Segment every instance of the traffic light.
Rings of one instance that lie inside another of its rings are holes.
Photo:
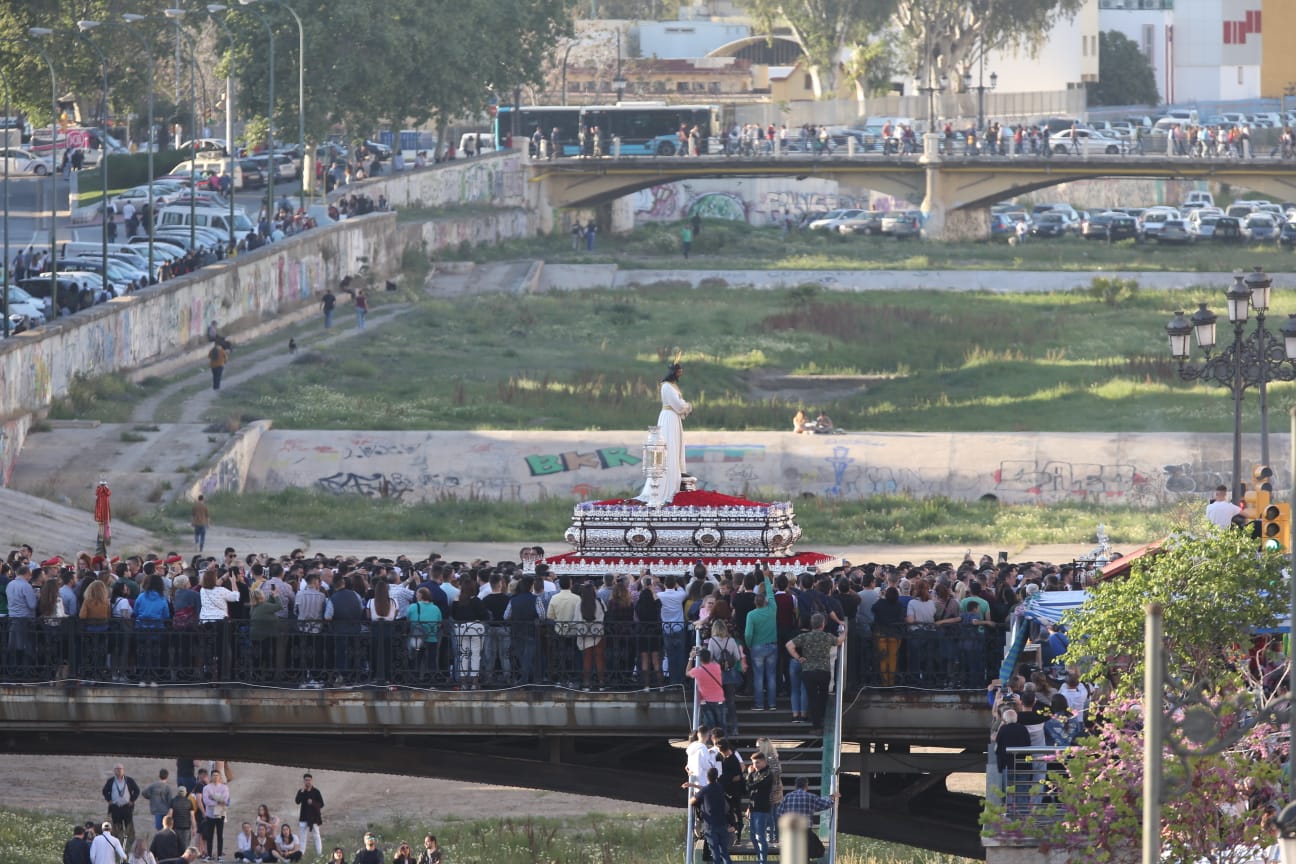
[[[1264,540],[1264,548],[1268,550],[1280,550],[1290,552],[1291,511],[1289,503],[1271,503],[1265,509],[1262,520],[1261,532]]]
[[[1272,491],[1272,469],[1264,465],[1255,465],[1252,472],[1252,482],[1249,487],[1243,483],[1243,498],[1242,509],[1249,522],[1262,519],[1265,511],[1269,504]]]

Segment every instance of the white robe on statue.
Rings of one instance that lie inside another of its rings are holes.
[[[681,477],[686,474],[682,421],[692,410],[690,403],[684,400],[676,383],[664,380],[660,385],[662,408],[657,421],[666,448],[665,463],[665,474],[661,482],[665,495],[663,504],[670,504],[680,487]],[[638,499],[651,504],[651,479],[645,483]]]

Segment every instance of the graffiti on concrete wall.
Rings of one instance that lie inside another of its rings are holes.
[[[1023,498],[1049,502],[1080,500],[1093,502],[1118,501],[1143,506],[1150,506],[1188,496],[1206,496],[1218,485],[1231,483],[1231,467],[1224,464],[1172,464],[1153,469],[1129,464],[1108,464],[1062,461],[1004,460],[994,472],[994,494],[1014,500]]]
[[[630,453],[627,447],[609,447],[587,452],[570,451],[561,453],[527,455],[524,460],[531,476],[540,476],[578,470],[584,468],[603,470],[624,466],[640,465],[641,458]]]
[[[676,221],[697,215],[702,218],[745,221],[755,225],[775,224],[787,215],[798,218],[808,214],[842,208],[861,208],[885,211],[912,207],[911,203],[879,193],[850,194],[837,191],[837,183],[830,181],[795,183],[724,181],[704,181],[679,182],[654,186],[633,194],[633,208],[637,221]]]

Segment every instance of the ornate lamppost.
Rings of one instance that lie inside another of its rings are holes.
[[[1165,328],[1169,338],[1171,355],[1179,363],[1179,376],[1186,381],[1204,381],[1225,387],[1233,396],[1234,419],[1231,487],[1240,500],[1241,478],[1242,396],[1249,387],[1258,389],[1261,420],[1261,464],[1269,464],[1267,382],[1296,380],[1296,315],[1290,315],[1279,329],[1281,340],[1264,325],[1270,300],[1272,280],[1259,266],[1250,274],[1234,273],[1234,283],[1226,293],[1229,322],[1233,325],[1234,335],[1231,344],[1216,350],[1216,316],[1203,301],[1189,319],[1179,310]],[[1205,358],[1199,363],[1189,363],[1191,335]],[[1246,333],[1250,309],[1256,310],[1256,328]]]

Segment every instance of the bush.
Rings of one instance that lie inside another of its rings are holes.
[[[1131,301],[1137,297],[1139,286],[1137,280],[1108,277],[1095,277],[1087,290],[1090,296],[1101,301],[1110,306],[1114,306],[1126,301]]]
[[[148,183],[148,153],[133,153],[107,156],[109,190],[120,190]],[[78,177],[79,202],[83,206],[98,203],[102,186],[100,168],[81,171]],[[169,150],[154,154],[153,160],[155,176],[165,176],[177,165],[190,158],[190,150]]]

